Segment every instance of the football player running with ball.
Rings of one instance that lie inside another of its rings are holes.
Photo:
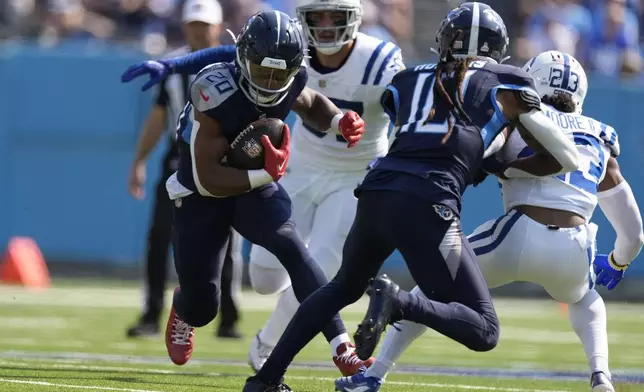
[[[262,138],[265,154],[264,170],[242,170],[221,164],[230,145],[248,125],[263,117],[283,120],[292,109],[318,132],[338,131],[353,147],[364,132],[364,122],[356,112],[350,111],[345,114],[323,95],[306,87],[308,76],[306,68],[302,66],[305,48],[304,38],[296,24],[285,14],[275,11],[260,12],[249,19],[236,41],[236,61],[232,63],[217,63],[204,68],[197,76],[190,89],[190,99],[179,118],[177,132],[180,158],[178,171],[168,179],[167,188],[170,198],[174,200],[173,243],[175,266],[179,279],[166,330],[166,344],[169,356],[175,364],[182,365],[189,360],[193,352],[194,328],[204,326],[214,319],[218,309],[220,273],[231,226],[250,241],[264,247],[277,257],[293,280],[294,292],[300,302],[328,281],[323,271],[310,255],[291,219],[291,201],[283,187],[277,182],[284,174],[290,156],[289,131],[285,127],[281,148],[274,147],[267,138]],[[339,315],[335,315],[323,330],[332,347],[333,360],[343,375],[354,374],[369,364],[358,359]]]
[[[340,268],[342,248],[354,218],[357,204],[353,191],[365,176],[367,167],[372,160],[387,154],[389,118],[382,110],[379,101],[382,94],[396,73],[404,68],[400,50],[396,45],[358,32],[363,12],[361,0],[299,0],[297,8],[298,19],[308,39],[310,57],[306,62],[309,77],[307,86],[324,94],[343,111],[355,111],[366,121],[366,131],[358,145],[348,150],[353,144],[337,132],[321,132],[310,126],[298,115],[294,130],[289,171],[281,182],[291,198],[293,205],[293,220],[305,241],[312,256],[321,266],[328,278],[332,278]],[[256,372],[260,369],[299,306],[288,273],[273,254],[261,246],[254,246],[251,252],[249,272],[253,287],[260,294],[281,293],[276,308],[266,324],[252,341],[249,353],[249,363]],[[187,56],[167,61],[141,63],[131,68],[126,75],[128,80],[146,73],[152,75],[151,86],[172,72],[184,72],[197,69],[217,61],[233,61],[235,54],[234,45],[202,50]]]

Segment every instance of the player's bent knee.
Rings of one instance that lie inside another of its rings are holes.
[[[475,344],[469,347],[472,350],[478,352],[487,352],[493,350],[498,344],[499,336],[498,332],[494,331],[495,332],[490,331],[483,335],[479,341]]]
[[[268,268],[252,263],[249,266],[249,274],[251,285],[256,292],[263,295],[269,295],[278,293],[283,291],[290,286],[290,280],[286,271],[282,267],[278,268]]]
[[[498,344],[500,331],[499,326],[498,318],[494,315],[489,316],[484,314],[482,318],[486,319],[486,328],[485,328],[479,332],[479,338],[474,341],[472,345],[467,345],[471,350],[479,352],[485,352],[493,350]]]
[[[182,288],[181,293],[181,303],[177,310],[180,316],[185,322],[194,327],[202,327],[210,323],[217,315],[219,307],[219,291],[215,285],[207,285],[199,288],[186,289]]]

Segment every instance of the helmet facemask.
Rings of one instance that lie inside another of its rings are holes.
[[[309,45],[315,48],[323,54],[330,55],[339,52],[345,45],[353,40],[357,36],[358,30],[362,21],[362,7],[355,5],[327,4],[312,4],[314,5],[301,6],[297,8],[298,17],[303,27],[306,32]],[[331,17],[334,22],[332,26],[319,27],[317,17],[318,13],[323,13],[328,12],[332,13]],[[344,17],[338,17],[343,14]]]
[[[248,98],[260,106],[275,106],[281,103],[283,99],[287,96],[289,90],[300,67],[288,69],[285,60],[266,57],[258,64],[240,55],[238,49],[237,54],[237,62],[240,72],[240,87]]]

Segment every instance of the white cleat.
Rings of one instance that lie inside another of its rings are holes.
[[[259,339],[259,331],[252,340],[250,348],[248,355],[248,362],[252,369],[256,372],[258,372],[264,364],[270,355],[274,347],[264,343]]]

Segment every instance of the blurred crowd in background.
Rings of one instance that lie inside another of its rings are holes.
[[[608,77],[634,78],[642,75],[642,54],[640,43],[644,36],[638,25],[643,19],[644,0],[482,0],[497,10],[506,22],[511,38],[511,62],[520,66],[534,54],[547,50],[554,49],[571,53],[580,60],[589,72]],[[126,45],[137,46],[151,56],[157,56],[183,44],[180,17],[183,0],[2,0],[0,6],[0,39],[29,39],[44,45],[52,46],[71,39],[91,42],[116,40]],[[429,48],[435,45],[435,32],[445,14],[463,1],[453,0],[364,0],[363,32],[396,42],[402,49],[409,64],[432,60]],[[263,9],[278,9],[295,17],[295,0],[219,0],[223,10],[224,28],[237,33],[249,15]],[[222,34],[222,43],[232,43],[228,34]]]

